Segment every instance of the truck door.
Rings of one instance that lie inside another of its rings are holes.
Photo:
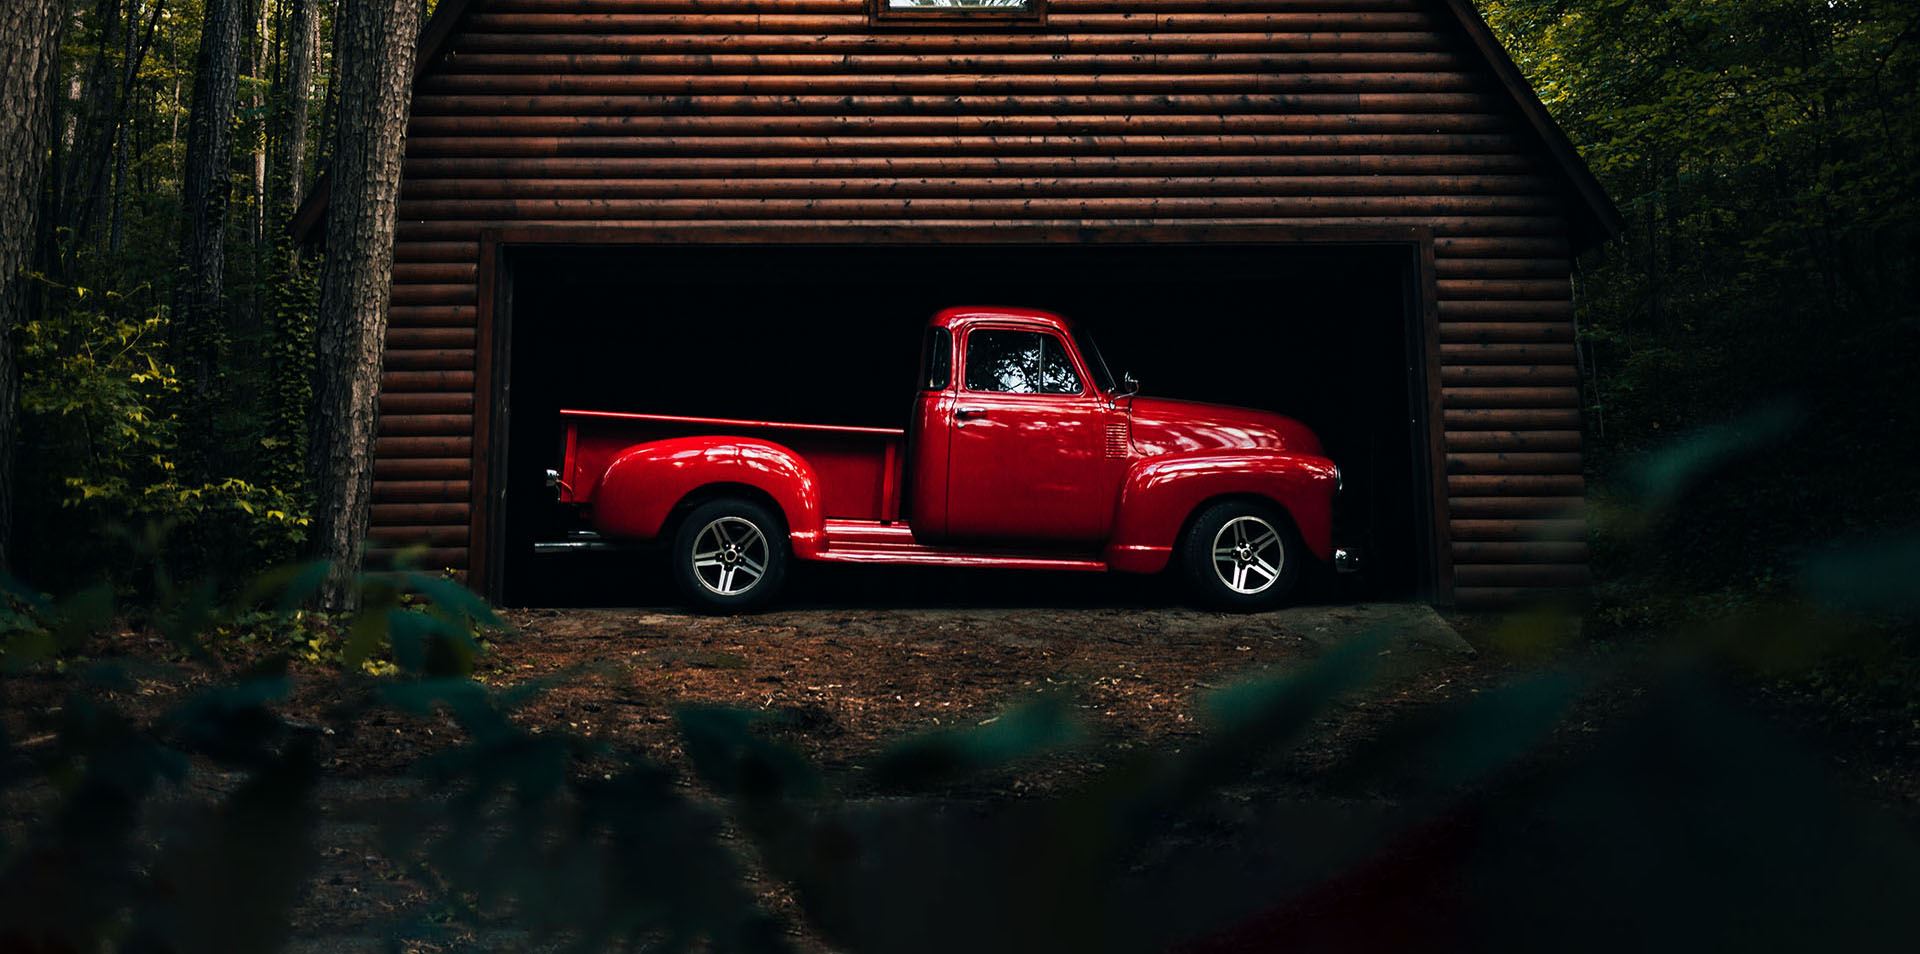
[[[961,380],[952,398],[946,496],[946,536],[979,542],[1097,543],[1107,536],[1125,460],[1109,457],[1108,424],[1124,420],[1092,386],[1072,351],[1055,334],[1030,329],[986,326],[968,329],[963,343]]]

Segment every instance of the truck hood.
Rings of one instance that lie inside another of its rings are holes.
[[[1143,396],[1132,399],[1132,441],[1136,451],[1148,457],[1167,454],[1207,450],[1280,450],[1316,456],[1322,454],[1322,446],[1311,430],[1296,420],[1270,412],[1213,404]]]

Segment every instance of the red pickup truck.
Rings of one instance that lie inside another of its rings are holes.
[[[1090,337],[1059,316],[1026,308],[951,308],[933,317],[925,333],[918,394],[906,430],[562,409],[565,454],[547,479],[603,540],[666,541],[675,581],[698,608],[728,613],[757,607],[775,595],[790,559],[846,563],[964,566],[1152,574],[1176,564],[1206,604],[1251,611],[1283,602],[1306,561],[1333,562],[1331,512],[1341,474],[1310,429],[1286,417],[1261,411],[1140,396],[1130,378],[1116,383]]]

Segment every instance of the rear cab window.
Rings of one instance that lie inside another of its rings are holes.
[[[933,391],[944,390],[950,384],[952,355],[951,333],[946,327],[928,328],[923,348],[921,383],[922,389]]]

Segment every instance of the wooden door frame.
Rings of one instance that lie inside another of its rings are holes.
[[[512,249],[523,247],[640,247],[668,245],[940,246],[947,245],[1245,245],[1297,250],[1396,248],[1410,256],[1405,310],[1412,405],[1425,440],[1414,456],[1417,480],[1424,480],[1429,492],[1421,497],[1426,554],[1419,580],[1420,598],[1446,607],[1454,603],[1434,235],[1424,226],[1347,227],[1212,221],[1191,224],[1023,225],[989,221],[938,224],[750,223],[669,222],[627,226],[514,226],[485,229],[479,234],[473,464],[468,577],[472,588],[496,601],[503,592],[504,482],[494,478],[506,473],[512,327]]]

